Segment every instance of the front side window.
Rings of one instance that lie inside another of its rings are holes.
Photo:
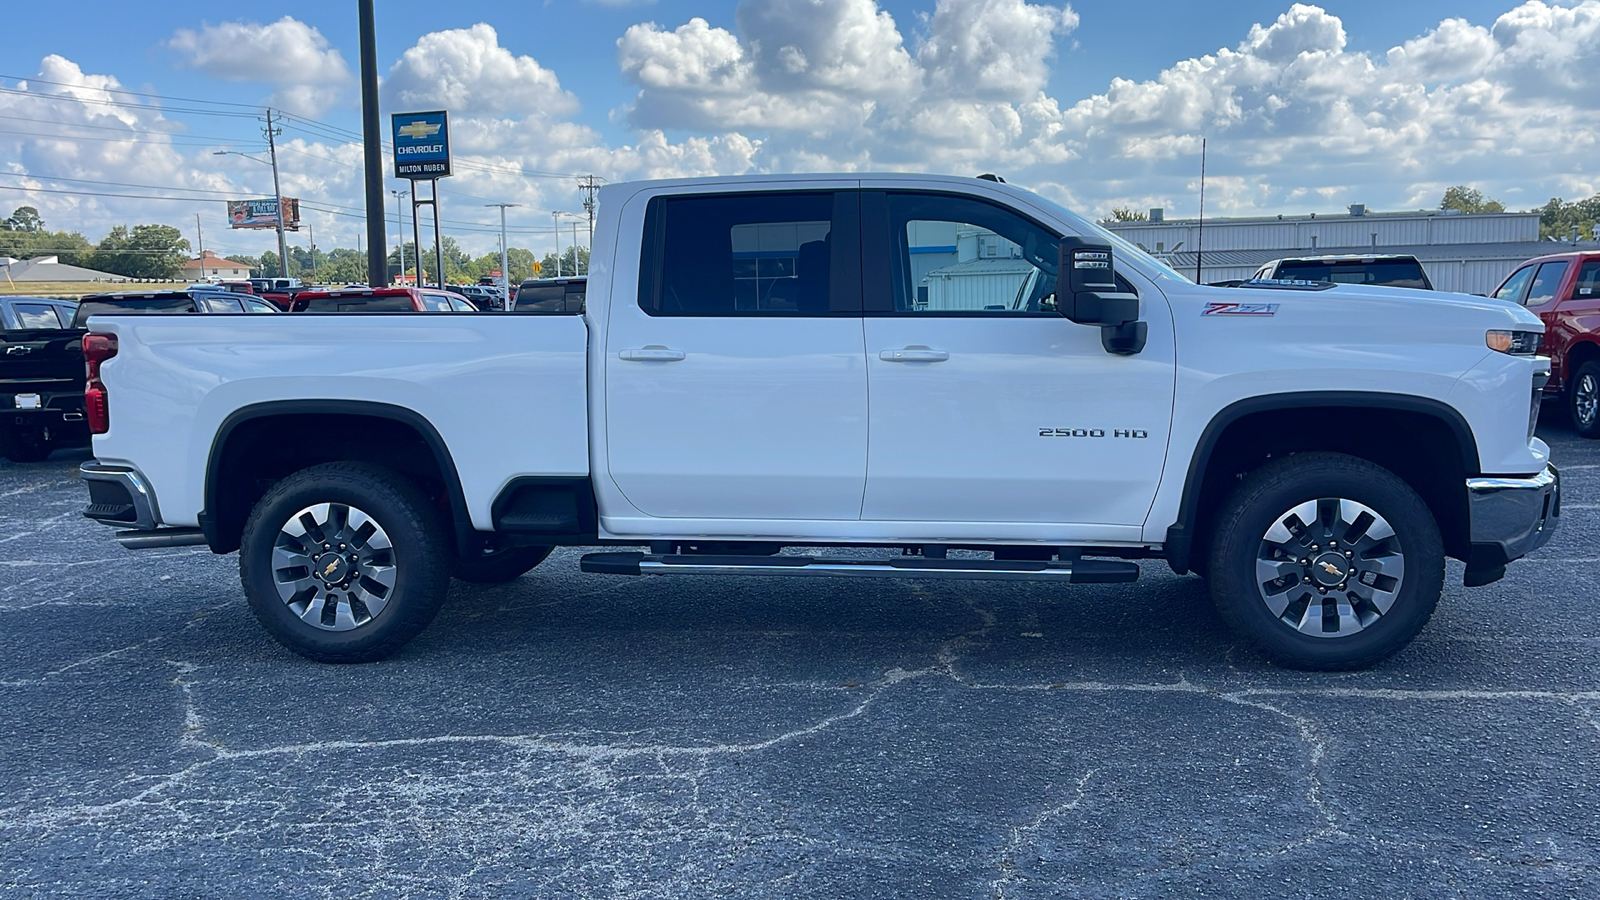
[[[1054,313],[1054,304],[1059,236],[1012,211],[976,199],[951,195],[894,192],[870,195],[865,205],[864,227],[876,235],[887,231],[888,302],[872,296],[867,307],[874,312],[946,315],[998,314],[1003,315]]]
[[[853,246],[855,194],[818,191],[799,193],[749,193],[653,199],[647,209],[645,246],[641,262],[640,307],[649,314],[663,316],[820,316],[857,311],[860,284],[845,275],[858,248]]]
[[[1524,305],[1531,307],[1543,305],[1554,299],[1569,263],[1565,260],[1544,263],[1539,266],[1530,286]]]
[[[424,309],[428,311],[451,311],[450,301],[446,295],[432,292],[424,292],[422,296]]]
[[[244,311],[239,300],[230,295],[217,294],[204,297],[203,301],[210,312],[215,313],[240,313]]]

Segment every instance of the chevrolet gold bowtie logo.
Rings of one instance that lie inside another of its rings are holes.
[[[323,570],[323,576],[326,577],[332,574],[336,569],[338,565],[338,561],[336,560],[329,563],[329,565]]]
[[[402,126],[398,129],[399,135],[418,140],[433,136],[441,130],[442,125],[418,120]]]
[[[1338,575],[1342,574],[1340,569],[1331,563],[1326,562],[1322,562],[1318,564],[1332,575]]]

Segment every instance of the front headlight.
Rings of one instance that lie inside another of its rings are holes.
[[[1542,336],[1541,332],[1500,330],[1489,330],[1486,334],[1486,344],[1489,349],[1512,355],[1525,356],[1537,355],[1540,345]]]

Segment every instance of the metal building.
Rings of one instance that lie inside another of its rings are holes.
[[[1331,254],[1411,254],[1421,261],[1436,289],[1487,295],[1518,263],[1535,256],[1575,249],[1600,249],[1600,243],[1539,241],[1539,213],[1519,212],[1464,214],[1450,209],[1376,214],[1357,204],[1344,214],[1326,215],[1245,217],[1206,219],[1202,230],[1197,220],[1165,220],[1161,209],[1151,209],[1149,221],[1109,224],[1109,229],[1165,261],[1190,278],[1206,283],[1249,278],[1262,264],[1280,257]]]

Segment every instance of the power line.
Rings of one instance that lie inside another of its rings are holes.
[[[95,87],[87,85],[50,81],[32,77],[0,74],[0,78],[31,84],[45,84],[56,86],[102,91],[107,93],[122,94],[182,102],[199,103],[260,109],[256,105],[225,101],[206,100],[193,98],[185,98],[113,88]]]
[[[256,118],[256,113],[233,112],[175,107],[164,107],[96,98],[87,98],[58,94],[50,94],[6,88],[0,88],[0,93],[27,97],[55,102],[68,101],[75,103],[134,109],[150,112],[167,113],[182,113],[232,118]]]
[[[0,129],[0,134],[12,134],[49,140],[69,142],[89,141],[100,142],[143,144],[156,144],[175,147],[200,147],[215,146],[217,141],[203,142],[145,140],[133,138],[106,138],[75,135],[61,135],[30,131]],[[143,132],[150,134],[166,134],[163,132]],[[225,142],[232,142],[238,139],[225,139]]]
[[[239,191],[226,191],[210,189],[178,187],[91,180],[49,175],[0,172],[0,176],[19,178],[34,178],[44,180],[142,189],[171,190],[234,196],[245,192]]]

